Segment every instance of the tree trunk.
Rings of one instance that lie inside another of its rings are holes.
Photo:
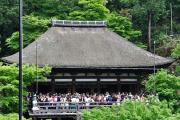
[[[151,13],[149,13],[148,18],[148,50],[151,51],[152,51],[152,50],[151,41],[152,43],[151,38],[151,21],[152,17]]]

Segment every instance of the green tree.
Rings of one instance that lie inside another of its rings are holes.
[[[162,32],[159,33],[158,31],[157,33],[154,37],[154,39],[155,39],[157,40],[155,46],[156,46],[155,51],[156,49],[156,54],[161,55],[159,56],[170,57],[172,53],[172,51],[176,46],[178,43],[178,39],[174,38],[171,37],[167,35]]]
[[[14,112],[18,112],[18,69],[17,65],[14,64],[10,65],[3,65],[1,62],[0,67],[0,106],[1,112],[6,113]],[[24,92],[24,96],[27,96],[27,87],[30,86],[33,81],[34,80],[36,79],[36,75],[37,71],[36,71],[36,66],[34,65],[31,66],[27,64],[25,65],[23,65],[23,80]],[[50,73],[51,69],[47,66],[45,66],[45,67],[37,69],[38,71],[38,79],[45,79],[45,76]]]
[[[68,18],[74,20],[106,20],[107,16],[107,15],[109,12],[109,11],[105,6],[105,0],[79,0],[78,4],[79,8],[80,9],[75,10],[70,13]]]
[[[32,15],[28,16],[24,16],[23,19],[23,27],[24,31],[23,36],[24,40],[23,38],[24,44],[23,42],[24,47],[26,46],[35,40],[36,38],[47,30],[49,26],[50,21],[46,19],[41,19],[38,17],[36,17]],[[10,37],[6,39],[6,44],[9,48],[15,52],[17,51],[19,47],[18,42],[19,36],[19,32],[14,32]]]
[[[137,4],[135,4],[135,7],[134,5],[132,13],[133,15],[133,22],[136,26],[138,28],[140,27],[145,30],[143,30],[144,32],[149,31],[147,33],[148,47],[148,48],[151,52],[152,48],[152,41],[151,39],[152,35],[151,31],[152,23],[156,24],[158,20],[166,15],[167,12],[166,7],[166,0],[139,0]],[[146,33],[142,33],[144,34]]]
[[[106,5],[109,10],[111,11],[115,11],[119,13],[122,9],[132,9],[132,7],[139,1],[137,0],[107,0],[107,1]]]
[[[173,50],[172,55],[174,58],[180,59],[180,44],[177,44],[176,48]]]
[[[36,16],[42,17],[46,19],[49,19],[54,17],[60,19],[67,19],[69,15],[69,13],[78,8],[78,1],[80,0],[25,0],[25,13],[29,15],[30,14],[32,14]]]
[[[151,92],[155,92],[159,95],[159,99],[162,100],[166,100],[168,101],[170,106],[176,111],[179,112],[180,110],[179,105],[180,107],[179,98],[180,100],[180,96],[177,92],[180,88],[180,77],[178,77],[172,74],[169,74],[167,70],[163,70],[163,69],[159,71],[154,75],[155,74],[150,75],[145,85],[147,91]]]
[[[113,31],[117,33],[123,37],[127,38],[127,39],[132,41],[134,42],[136,42],[132,40],[139,40],[137,39],[140,35],[141,37],[141,32],[139,31],[134,30],[132,26],[132,22],[126,17],[121,16],[116,13],[113,14],[113,13],[109,15],[108,18],[108,27]]]
[[[12,34],[13,32],[18,30],[18,5],[17,7],[18,0],[1,0],[0,5],[0,56],[3,56],[4,53],[8,54],[8,51],[6,46],[5,43],[6,38]]]
[[[179,76],[180,74],[180,44],[176,44],[178,45],[174,48],[176,49],[173,49],[172,54],[173,57],[177,59],[176,71]]]
[[[173,32],[176,34],[180,34],[180,21],[179,23],[180,19],[180,11],[179,13],[180,9],[180,0],[171,0],[168,2],[172,3],[172,8],[173,12],[172,10],[173,14]]]

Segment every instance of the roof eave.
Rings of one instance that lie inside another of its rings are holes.
[[[132,67],[120,66],[58,66],[54,65],[42,64],[38,64],[39,67],[43,67],[43,66],[47,65],[53,68],[57,69],[57,68],[72,69],[135,69],[133,70],[140,69],[152,69],[154,68],[154,64],[153,66],[136,66]],[[164,68],[170,66],[175,60],[173,59],[171,59],[167,62],[163,62],[159,64],[156,64],[155,67],[158,68]],[[6,63],[12,64],[15,63],[15,62],[8,60],[5,58],[1,58],[2,61]],[[17,62],[16,64],[18,64]]]

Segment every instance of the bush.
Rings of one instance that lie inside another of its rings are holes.
[[[149,103],[138,101],[126,101],[121,104],[122,105],[116,106],[111,107],[113,108],[103,107],[99,109],[93,109],[88,111],[84,111],[82,115],[83,119],[84,120],[166,120],[164,119],[170,120],[167,118],[174,117],[171,111],[172,110],[168,108],[168,106],[167,102],[161,102],[149,101]]]
[[[172,115],[172,116],[165,119],[166,120],[180,120],[180,114],[179,113]]]
[[[0,120],[19,120],[18,114],[16,113],[13,113],[9,114],[0,114]],[[23,120],[26,120],[28,119],[25,119],[23,116]]]

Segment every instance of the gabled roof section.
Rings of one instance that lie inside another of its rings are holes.
[[[56,26],[50,28],[42,35],[35,41],[33,42],[24,49],[23,62],[31,64],[36,64],[36,57],[38,65],[42,66],[47,64],[55,68],[111,68],[115,67],[116,68],[129,68],[127,67],[138,68],[151,67],[155,65],[158,66],[172,63],[172,60],[155,55],[136,46],[115,33],[111,31],[105,27],[89,27],[85,26],[81,27],[75,26],[62,26],[58,27]],[[9,56],[2,59],[12,63],[18,63],[18,53]],[[37,45],[37,50],[35,49]]]

